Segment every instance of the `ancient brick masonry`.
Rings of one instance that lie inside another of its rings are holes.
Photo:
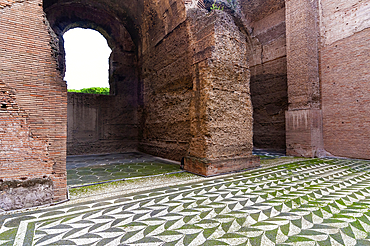
[[[314,157],[319,155],[323,151],[322,124],[321,120],[319,74],[319,64],[318,49],[319,41],[318,36],[319,28],[317,20],[318,16],[318,1],[286,1],[287,45],[287,59],[289,109],[286,113],[287,143],[287,153],[291,155],[298,155]],[[306,39],[301,39],[303,34]]]
[[[37,205],[52,201],[58,201],[66,199],[66,172],[65,168],[66,148],[66,87],[59,74],[55,53],[51,48],[52,38],[42,7],[42,1],[36,0],[32,1],[0,1],[0,98],[1,102],[0,115],[0,180],[2,191],[0,198],[0,207],[11,209]],[[34,195],[39,191],[38,186],[42,186],[46,193]],[[28,191],[30,199],[24,198]],[[13,186],[12,182],[18,184]]]
[[[321,74],[320,79],[322,95],[323,129],[323,133],[325,150],[337,156],[343,156],[357,158],[370,159],[370,63],[370,21],[369,17],[370,9],[370,1],[363,1],[349,0],[347,1],[326,1],[321,4],[322,12],[326,14],[321,18],[320,29],[321,43],[320,56],[321,62],[320,66]]]
[[[271,11],[266,14],[260,14],[256,16],[251,24],[253,30],[251,40],[251,49],[247,54],[247,59],[249,63],[251,72],[251,78],[250,85],[253,108],[253,118],[254,122],[253,129],[254,140],[253,143],[256,148],[285,150],[286,135],[285,126],[285,112],[288,107],[287,82],[286,40],[285,6],[278,1],[270,3]]]
[[[331,155],[358,158],[370,158],[370,149],[369,126],[370,122],[369,103],[369,85],[370,76],[368,72],[370,68],[369,57],[369,34],[370,22],[368,18],[370,5],[368,1],[351,0],[347,1],[294,1],[286,0],[287,65],[289,109],[286,113],[286,123],[287,153],[293,155],[312,156],[324,156]]]
[[[0,0],[0,209],[13,209],[66,200],[67,85],[62,80],[65,71],[64,62],[63,33],[74,26],[99,30],[107,39],[112,51],[110,59],[110,74],[111,96],[98,96],[70,94],[68,98],[69,117],[68,142],[70,154],[118,152],[137,150],[175,160],[184,158],[184,166],[187,170],[207,176],[257,166],[259,160],[252,156],[253,145],[263,148],[286,149],[287,154],[312,157],[334,155],[356,158],[370,158],[369,57],[369,2],[357,0],[313,0],[244,0],[234,1],[218,0],[224,11],[210,10],[213,1],[167,0],[159,1],[145,0],[129,1],[91,0],[87,1],[71,0]],[[95,124],[79,124],[90,120]]]

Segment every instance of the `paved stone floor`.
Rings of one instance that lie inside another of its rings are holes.
[[[0,216],[0,245],[263,245],[370,245],[370,161],[328,159],[313,159],[311,160],[297,160],[289,163],[257,169],[246,172],[188,183],[112,197],[97,197],[87,200],[79,200],[55,206]]]
[[[117,180],[125,180],[133,178],[173,173],[182,172],[179,165],[169,161],[149,155],[137,152],[129,152],[131,153],[99,155],[77,156],[71,156],[67,157],[67,177],[68,186],[73,187],[82,185],[98,183]]]

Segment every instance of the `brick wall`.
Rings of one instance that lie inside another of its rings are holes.
[[[321,19],[321,30],[322,46],[320,51],[321,59],[322,108],[323,112],[323,120],[324,144],[327,151],[334,155],[355,158],[370,159],[370,71],[370,22],[368,15],[370,9],[370,5],[369,1],[347,0],[345,1],[324,1],[321,5],[322,18]]]
[[[34,0],[19,2],[1,0],[0,8],[0,82],[3,100],[10,102],[10,106],[3,106],[1,113],[1,128],[2,135],[1,140],[2,150],[0,154],[0,179],[7,180],[15,180],[46,179],[51,178],[53,182],[54,201],[59,201],[66,198],[66,172],[65,168],[66,144],[66,95],[66,87],[57,70],[58,65],[54,55],[58,50],[53,50],[52,46],[55,48],[52,32],[49,28],[43,12],[41,0]]]
[[[1,106],[0,111],[0,147],[1,151],[0,160],[0,179],[4,180],[36,178],[42,177],[46,174],[51,174],[51,169],[48,165],[47,146],[47,142],[44,140],[32,137],[32,133],[29,121],[30,115],[20,108],[17,102],[15,91],[8,87],[0,81],[0,102]],[[43,171],[47,169],[47,173]]]
[[[286,0],[286,25],[287,47],[287,67],[288,89],[288,110],[286,113],[286,151],[288,155],[296,155],[310,157],[320,156],[325,155],[322,133],[321,104],[321,95],[319,75],[319,45],[320,41],[319,36],[319,1],[315,0],[314,1],[298,0],[299,1]],[[297,120],[292,124],[294,119]]]

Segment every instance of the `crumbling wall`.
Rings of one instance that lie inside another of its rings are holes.
[[[286,50],[286,44],[285,9],[283,4],[283,8],[271,10],[269,15],[265,16],[261,19],[251,22],[252,34],[250,49],[247,57],[250,66],[251,76],[250,86],[253,108],[253,120],[254,118],[253,131],[254,137],[253,139],[254,147],[259,148],[285,150],[285,132],[285,112],[288,106],[287,83]]]
[[[54,195],[53,186],[53,181],[49,178],[33,178],[26,180],[20,180],[0,181],[0,212],[5,209],[5,211],[26,208],[37,206],[53,202]]]
[[[157,5],[150,1],[146,1],[146,18],[143,24],[143,30],[142,53],[140,54],[141,82],[141,102],[140,144],[139,148],[144,152],[159,156],[165,157],[170,159],[179,160],[187,154],[191,138],[190,129],[190,120],[189,109],[192,96],[192,91],[193,85],[191,63],[192,55],[189,43],[189,36],[186,23],[186,16],[184,3],[181,1],[170,1],[166,0]]]
[[[65,167],[66,145],[66,88],[57,71],[58,65],[52,46],[54,41],[52,33],[44,16],[41,0],[28,0],[26,1],[0,1],[0,98],[1,102],[0,115],[0,172],[1,192],[0,203],[8,209],[30,206],[66,199],[66,172]],[[11,193],[11,185],[3,185],[4,182],[16,182],[30,193],[31,198],[24,204],[14,203],[14,199],[20,199],[13,195],[13,201],[5,202],[10,198],[6,195]],[[37,192],[36,186],[42,185],[46,179],[52,181],[47,186],[48,196],[34,196]]]
[[[334,155],[355,158],[370,158],[370,83],[370,19],[369,15],[370,9],[370,1],[350,0],[332,1],[326,0],[322,0],[320,4],[320,33],[321,41],[320,56],[321,64],[320,68],[321,72],[323,123],[324,145],[326,150]]]
[[[188,11],[190,29],[192,36],[191,40],[194,53],[193,63],[194,77],[194,96],[191,109],[192,118],[192,143],[190,147],[190,155],[211,160],[233,158],[240,156],[252,156],[252,111],[249,86],[250,73],[246,58],[246,37],[235,24],[233,18],[226,12],[217,10],[209,13],[204,10],[195,9]]]
[[[232,15],[226,11],[215,11],[209,12],[189,2],[186,10],[182,1],[170,1],[159,5],[155,8],[148,8],[147,21],[144,25],[143,53],[141,58],[142,80],[142,117],[140,149],[146,152],[178,160],[185,156],[200,158],[205,158],[213,161],[222,159],[249,158],[252,154],[252,109],[250,100],[249,81],[250,76],[246,57],[246,37],[235,23]],[[223,163],[226,168],[233,165]]]
[[[0,159],[0,179],[3,180],[20,179],[25,180],[32,177],[42,177],[45,172],[51,174],[51,168],[47,164],[48,160],[47,151],[47,142],[41,139],[35,138],[32,134],[30,127],[30,116],[18,106],[16,98],[15,91],[5,86],[5,84],[0,81],[0,135],[1,142],[0,143],[1,154]]]
[[[197,9],[189,9],[188,14],[192,48],[194,52],[192,65],[193,69],[193,98],[191,106],[191,132],[192,136],[188,156],[184,158],[184,168],[188,171],[207,176],[236,171],[257,166],[259,165],[259,159],[252,156],[253,145],[252,141],[253,131],[252,127],[253,123],[249,84],[250,73],[246,58],[247,54],[247,34],[244,27],[236,25],[235,17],[224,11],[214,10],[209,13],[205,10]]]

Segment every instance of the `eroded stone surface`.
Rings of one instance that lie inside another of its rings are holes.
[[[5,211],[19,209],[33,207],[53,202],[54,195],[53,188],[53,181],[49,178],[37,178],[23,181],[21,180],[4,181],[0,181],[0,209],[5,210]]]

